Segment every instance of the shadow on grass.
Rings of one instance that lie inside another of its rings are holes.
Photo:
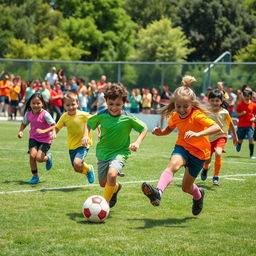
[[[6,180],[2,183],[5,184],[9,184],[13,183],[11,184],[24,185],[30,185],[33,187],[39,186],[37,185],[40,184],[45,183],[45,181],[40,181],[39,183],[35,184],[30,184],[26,181],[18,180]]]
[[[76,212],[72,213],[68,213],[66,214],[71,220],[77,222],[75,223],[86,225],[90,225],[105,224],[105,222],[95,223],[91,222],[86,219],[85,218],[82,213],[79,213]],[[110,213],[108,217],[109,218],[111,218]],[[84,220],[81,220],[82,219]]]
[[[226,156],[225,154],[225,158],[227,159],[231,159],[235,160],[240,159],[245,159],[245,160],[249,158],[247,157],[246,157],[239,155],[228,155]]]
[[[144,221],[144,225],[143,227],[139,227],[133,228],[131,229],[147,229],[152,228],[156,226],[174,227],[180,228],[184,228],[187,226],[185,225],[180,225],[190,220],[195,219],[197,218],[195,217],[188,217],[181,219],[177,219],[173,218],[157,220],[155,219],[126,219],[129,221]]]

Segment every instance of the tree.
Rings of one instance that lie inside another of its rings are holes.
[[[78,45],[75,47],[72,46],[72,42],[68,36],[64,34],[61,35],[56,37],[52,40],[45,38],[42,40],[40,44],[26,44],[25,39],[11,39],[9,46],[9,53],[4,56],[7,58],[32,59],[53,60],[80,60],[81,56],[87,53],[81,49],[81,45]]]
[[[164,17],[167,17],[172,19],[170,20],[175,20],[178,2],[179,1],[169,0],[146,0],[148,1],[142,0],[126,0],[125,6],[124,7],[127,12],[135,23],[137,23],[140,27],[147,28],[145,27],[154,21],[161,20],[163,16]]]
[[[231,1],[227,0],[183,0],[183,3],[179,5],[177,13],[179,18],[174,24],[181,26],[190,42],[190,47],[193,47],[197,50],[190,54],[188,59],[191,61],[196,60],[207,61],[211,61],[215,59],[224,52],[228,50],[233,54],[235,54],[237,50],[247,45],[255,34],[256,28],[256,20],[254,16],[248,13],[248,12],[242,4],[241,0],[235,0]]]
[[[54,9],[62,12],[65,19],[61,27],[61,30],[69,34],[73,42],[81,41],[85,50],[91,53],[89,56],[84,56],[83,60],[125,60],[129,57],[130,53],[133,49],[136,25],[126,13],[123,7],[124,0],[57,0],[55,1],[48,1]]]
[[[152,24],[148,25],[146,29],[141,29],[138,34],[137,47],[137,60],[144,61],[159,61],[157,62],[166,61],[185,61],[187,55],[191,53],[194,49],[189,49],[187,46],[189,42],[186,38],[180,27],[173,28],[171,20],[164,18],[162,20],[153,22]]]
[[[235,60],[239,62],[256,62],[256,38],[254,38],[250,44],[247,47],[240,49],[234,57]]]

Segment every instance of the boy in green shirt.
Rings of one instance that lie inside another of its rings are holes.
[[[89,118],[87,123],[88,125],[88,131],[100,127],[101,132],[99,141],[96,147],[96,156],[98,160],[98,173],[99,183],[101,187],[104,187],[104,197],[112,208],[117,202],[117,194],[120,190],[122,186],[120,183],[116,183],[117,176],[124,176],[122,170],[128,157],[132,151],[138,151],[140,144],[146,135],[148,130],[145,124],[135,117],[127,115],[127,113],[123,112],[123,107],[127,99],[128,92],[122,84],[113,84],[108,86],[104,94],[108,108]],[[139,133],[140,133],[135,142],[130,145],[130,134],[133,129]],[[90,142],[89,137],[85,134],[85,138],[86,144]]]

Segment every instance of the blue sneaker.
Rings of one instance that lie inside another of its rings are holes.
[[[26,183],[32,184],[35,184],[39,183],[39,177],[35,175],[33,175],[31,180]]]
[[[86,175],[89,183],[93,183],[95,179],[94,173],[94,169],[92,165],[89,165],[90,169],[87,173]]]
[[[240,152],[241,148],[241,144],[238,143],[236,146],[236,151],[239,152]]]
[[[52,167],[52,154],[50,153],[46,155],[49,156],[49,160],[47,161],[46,162],[46,170],[50,170]]]

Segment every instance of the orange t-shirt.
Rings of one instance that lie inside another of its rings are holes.
[[[19,85],[14,86],[16,87],[11,87],[10,90],[10,99],[13,100],[19,100],[19,95],[21,88]]]
[[[181,119],[177,112],[173,112],[168,122],[169,127],[172,129],[178,128],[178,138],[175,144],[182,146],[194,156],[202,160],[210,159],[211,146],[209,141],[208,136],[196,137],[185,139],[184,138],[185,133],[190,130],[194,132],[199,132],[206,129],[216,123],[202,112],[202,111],[197,109],[193,109],[191,113],[187,118]]]
[[[256,103],[252,102],[248,103],[248,104],[243,101],[242,101],[238,103],[236,111],[239,112],[246,111],[246,114],[243,115],[238,118],[238,122],[237,126],[240,127],[254,127],[254,123],[251,121],[250,121],[256,114]]]
[[[0,95],[3,96],[9,96],[10,94],[10,89],[11,83],[8,79],[7,81],[1,80],[0,83]],[[6,86],[7,86],[7,88],[2,88]]]

